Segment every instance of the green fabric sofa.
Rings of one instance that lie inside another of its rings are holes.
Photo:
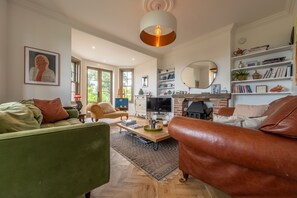
[[[31,130],[25,130],[17,132],[4,133],[0,134],[0,197],[19,198],[74,198],[85,193],[89,197],[89,191],[109,181],[110,171],[110,130],[109,125],[102,123],[94,123],[78,124],[75,120],[73,125],[67,121],[77,118],[71,118],[62,122],[66,121],[71,125],[63,126],[56,125],[54,126],[46,126],[49,128],[42,128]]]

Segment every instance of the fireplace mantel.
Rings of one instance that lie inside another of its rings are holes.
[[[216,94],[202,93],[200,94],[176,94],[172,95],[172,97],[174,100],[174,116],[183,116],[185,106],[189,103],[186,101],[208,101],[212,103],[213,107],[213,113],[217,113],[220,107],[228,107],[228,100],[231,99],[231,95],[230,93],[222,94]]]

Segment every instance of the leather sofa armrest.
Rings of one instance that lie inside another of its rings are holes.
[[[180,117],[174,117],[170,123],[168,129],[170,135],[181,143],[190,148],[198,153],[201,152],[219,159],[245,167],[277,175],[284,177],[293,179],[297,182],[297,156],[295,153],[297,149],[297,140],[261,132],[257,130],[248,129],[209,121]]]
[[[235,108],[233,107],[221,107],[223,108],[219,108],[218,115],[225,116],[232,116],[234,112]]]
[[[97,119],[102,118],[103,118],[104,113],[102,109],[98,104],[94,103],[89,103],[87,106],[87,111],[90,111],[92,115],[92,117]]]

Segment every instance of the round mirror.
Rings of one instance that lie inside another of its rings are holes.
[[[217,66],[214,62],[210,61],[198,61],[190,64],[186,67],[183,70],[181,74],[181,78],[185,85],[191,88],[200,88],[202,89],[207,88],[212,84],[216,77],[218,70]]]

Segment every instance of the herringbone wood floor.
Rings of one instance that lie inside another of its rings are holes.
[[[186,198],[228,198],[228,196],[192,177],[185,183],[180,183],[179,179],[181,176],[181,171],[177,169],[168,176],[167,176],[165,180],[159,181],[153,179],[147,175],[142,171],[136,167],[121,155],[112,149],[111,150],[111,169],[110,182],[102,186],[95,189],[91,192],[91,198]],[[111,124],[111,134],[119,131],[118,126]],[[78,198],[82,198],[82,196]]]

